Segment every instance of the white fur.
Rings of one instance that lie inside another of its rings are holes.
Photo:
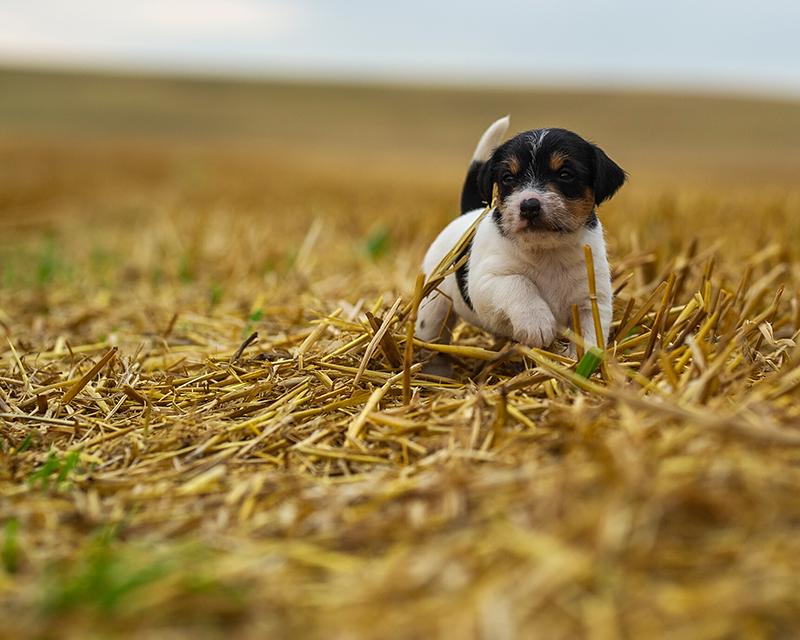
[[[587,345],[597,344],[589,293],[588,280],[583,245],[588,244],[592,248],[599,313],[604,339],[608,334],[612,316],[612,290],[602,226],[598,224],[593,229],[583,228],[556,246],[537,248],[530,242],[522,244],[500,234],[490,211],[479,224],[473,243],[467,281],[474,312],[463,300],[454,274],[449,275],[440,286],[420,307],[417,324],[417,335],[421,340],[449,342],[448,319],[451,324],[458,315],[471,324],[499,336],[508,337],[532,347],[547,348],[556,339],[559,326],[572,328],[572,304],[578,304],[583,335]],[[430,247],[423,262],[423,273],[429,274],[483,211],[476,210],[460,216],[446,227]]]

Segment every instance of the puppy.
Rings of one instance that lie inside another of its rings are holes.
[[[430,246],[423,263],[423,272],[428,276],[491,202],[492,208],[480,222],[469,248],[467,263],[448,277],[420,306],[416,328],[417,336],[423,340],[449,344],[457,316],[491,333],[535,348],[547,348],[556,340],[559,327],[573,328],[572,305],[578,305],[583,336],[587,345],[597,344],[589,294],[584,245],[591,246],[595,270],[596,292],[602,331],[607,338],[612,316],[612,289],[602,226],[596,214],[596,207],[614,195],[626,179],[626,173],[599,148],[572,132],[562,129],[527,130],[499,146],[509,125],[509,117],[497,121],[483,134],[470,164],[461,197],[461,216],[448,225]],[[452,367],[436,357],[426,371],[448,376]]]

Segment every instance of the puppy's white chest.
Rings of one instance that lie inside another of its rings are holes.
[[[596,245],[604,260],[605,252],[602,243],[602,231],[596,234],[588,232],[574,242],[555,247],[537,247],[532,243],[526,246],[499,236],[493,226],[482,226],[475,240],[470,261],[469,291],[478,316],[493,316],[498,323],[508,307],[516,307],[529,303],[535,305],[542,303],[546,305],[559,325],[566,326],[571,322],[572,305],[588,297],[588,284],[583,249],[584,241]]]
[[[550,308],[559,324],[566,326],[571,318],[571,307],[575,302],[588,296],[588,285],[585,274],[585,263],[580,252],[571,250],[567,251],[549,251],[533,257],[533,263],[525,272],[539,291],[540,295]]]

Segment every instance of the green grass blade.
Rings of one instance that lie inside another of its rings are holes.
[[[576,375],[586,379],[595,373],[605,359],[605,352],[596,346],[591,346],[579,363],[576,369]]]

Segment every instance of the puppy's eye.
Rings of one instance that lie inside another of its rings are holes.
[[[571,181],[575,177],[573,173],[571,171],[567,170],[562,170],[559,174],[559,178],[563,181]]]
[[[501,183],[506,186],[513,184],[515,180],[515,176],[513,174],[509,173],[504,173],[501,178]]]

